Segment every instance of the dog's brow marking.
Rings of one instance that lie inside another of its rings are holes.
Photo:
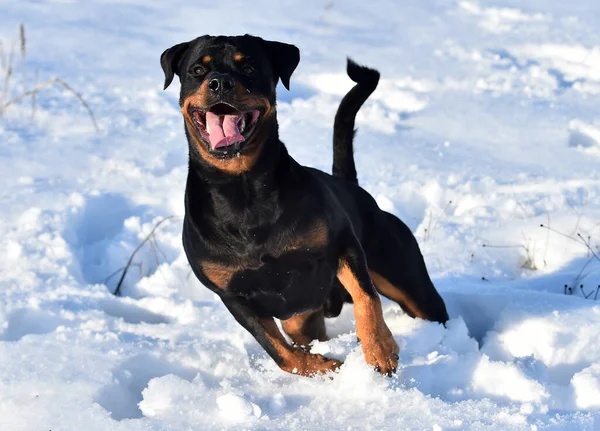
[[[431,318],[401,289],[393,285],[385,278],[379,274],[373,271],[369,271],[372,280],[376,288],[380,293],[389,298],[402,305],[409,313],[414,315],[414,317],[418,317],[423,319],[430,320]]]
[[[243,54],[239,52],[234,55],[234,60],[237,61],[241,61],[245,58],[244,54]]]
[[[204,56],[202,60],[203,64],[205,64],[205,65],[211,62],[212,60],[211,56],[205,55],[207,56]]]

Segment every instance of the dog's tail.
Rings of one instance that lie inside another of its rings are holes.
[[[361,66],[348,58],[347,63],[347,74],[356,84],[344,97],[341,102],[336,114],[334,123],[333,146],[333,167],[332,172],[334,176],[342,178],[353,183],[358,184],[357,174],[355,166],[353,151],[353,140],[355,132],[354,128],[356,115],[362,105],[377,87],[380,76],[379,71]]]

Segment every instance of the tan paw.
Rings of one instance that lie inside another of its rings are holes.
[[[281,368],[285,371],[295,374],[311,377],[317,375],[322,375],[340,368],[343,363],[337,360],[328,358],[319,354],[311,354],[298,349],[294,354],[291,359],[282,364]]]
[[[373,366],[375,370],[384,375],[391,376],[397,369],[399,358],[399,348],[389,330],[387,330],[387,334],[380,335],[379,337],[374,336],[370,337],[368,341],[363,341],[362,346],[366,362]]]

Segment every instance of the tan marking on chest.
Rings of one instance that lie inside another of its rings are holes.
[[[288,240],[281,246],[276,247],[274,251],[271,251],[273,257],[279,257],[287,252],[299,250],[308,250],[325,246],[328,239],[328,228],[323,220],[318,220],[308,231],[301,235],[294,235],[291,240]],[[200,264],[203,274],[213,283],[221,289],[226,289],[234,276],[237,272],[248,269],[259,269],[263,265],[258,262],[245,262],[242,264],[228,265],[208,260],[206,261],[201,261]]]
[[[244,268],[239,266],[226,265],[219,263],[208,261],[204,261],[200,263],[202,271],[207,278],[214,284],[221,289],[226,289],[229,283],[235,274],[237,272]]]
[[[292,240],[287,244],[284,245],[282,252],[286,252],[304,249],[307,250],[313,248],[320,248],[326,246],[328,242],[328,236],[329,230],[324,220],[318,219],[309,229],[309,230],[301,234],[294,236]]]

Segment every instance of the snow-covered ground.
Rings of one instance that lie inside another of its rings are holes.
[[[0,124],[0,430],[258,430],[543,429],[600,430],[600,294],[600,261],[593,256],[600,242],[600,4],[597,0],[383,1],[220,1],[0,0],[0,35],[5,53],[17,39],[19,22],[27,26],[27,55],[23,61],[17,53],[9,96],[46,79],[57,75],[83,94],[96,115],[101,131],[97,133],[76,98],[57,87],[39,93],[34,118],[29,99],[7,110]],[[380,86],[359,114],[356,153],[360,181],[377,199],[381,207],[398,215],[415,231],[434,281],[446,301],[452,319],[446,327],[405,316],[397,305],[384,301],[385,316],[401,348],[400,368],[393,378],[380,377],[364,363],[350,307],[328,325],[331,341],[315,345],[314,350],[346,361],[336,377],[308,379],[282,373],[214,296],[191,276],[180,242],[181,218],[168,219],[135,257],[120,298],[111,293],[130,254],[162,217],[182,215],[187,149],[177,102],[177,84],[163,93],[159,54],[167,47],[202,34],[238,34],[246,32],[298,45],[303,56],[289,92],[280,87],[278,110],[282,138],[299,162],[330,170],[332,120],[341,96],[352,86],[344,71],[346,55],[382,71]]]

